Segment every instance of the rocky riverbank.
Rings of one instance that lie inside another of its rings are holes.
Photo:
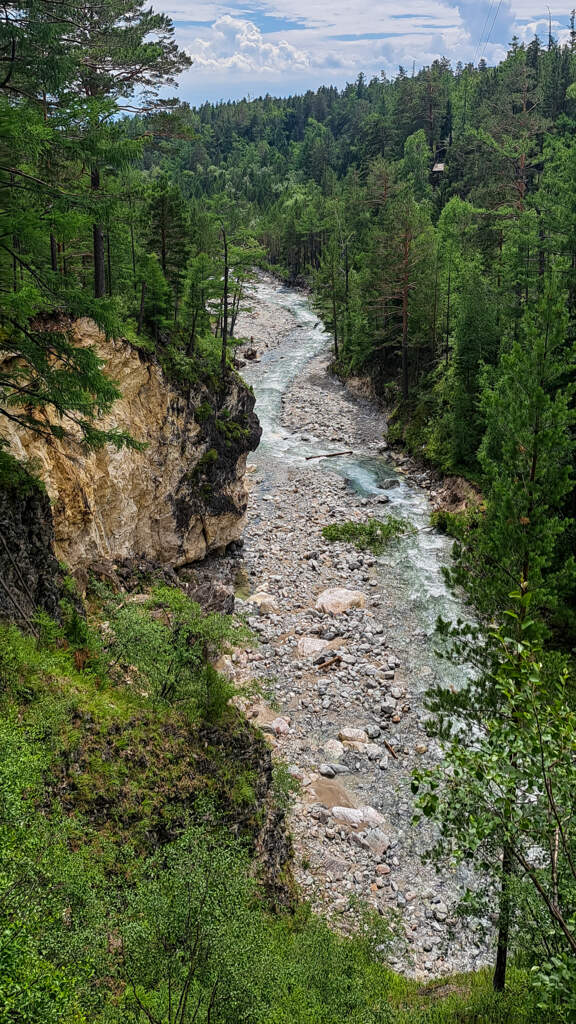
[[[408,489],[403,455],[388,464],[376,493],[363,494],[352,488],[344,467],[332,472],[332,459],[306,458],[325,442],[326,452],[342,450],[381,462],[386,447],[384,415],[369,401],[354,394],[328,374],[328,354],[315,357],[283,390],[279,443],[297,437],[297,455],[284,458],[264,443],[252,467],[252,491],[244,549],[218,565],[221,577],[236,580],[238,610],[244,611],[261,644],[253,651],[235,653],[224,666],[239,683],[259,679],[267,699],[244,699],[245,711],[263,728],[301,787],[290,816],[296,854],[295,878],[316,909],[334,915],[343,929],[355,926],[357,896],[382,912],[393,910],[401,917],[407,945],[392,965],[423,977],[476,967],[485,962],[485,947],[464,936],[453,909],[467,878],[449,872],[440,876],[420,858],[433,839],[427,826],[413,826],[410,781],[413,768],[440,756],[425,734],[422,695],[427,685],[441,677],[433,639],[434,607],[423,609],[423,594],[433,601],[448,547],[428,534],[425,494]],[[256,301],[240,332],[251,337],[263,361],[250,369],[249,382],[258,387],[295,353],[302,324],[290,309]],[[325,542],[321,527],[336,521],[383,518],[397,496],[416,501],[417,516],[410,535],[379,559],[345,544]],[[436,560],[433,580],[412,578],[423,557]],[[425,475],[412,477],[413,488],[428,483]]]

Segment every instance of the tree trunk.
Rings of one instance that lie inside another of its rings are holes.
[[[166,274],[167,260],[167,249],[166,230],[163,225],[161,228],[161,265],[163,273]]]
[[[194,354],[196,346],[196,328],[197,320],[198,316],[196,311],[193,316],[188,342],[186,354],[188,358],[192,358]]]
[[[336,286],[334,270],[332,268],[332,286],[331,290],[332,294],[332,310],[333,322],[334,344],[335,359],[339,359],[338,330],[337,313],[336,290]]]
[[[221,233],[223,246],[224,268],[224,285],[222,307],[222,328],[221,335],[222,339],[221,362],[221,367],[222,381],[224,381],[226,375],[227,357],[228,327],[228,304],[229,282],[228,243],[225,229],[222,226]]]
[[[106,289],[105,272],[105,254],[104,237],[101,225],[93,222],[93,253],[94,275],[94,294],[95,298],[100,298],[104,297]],[[97,168],[93,168],[91,172],[91,189],[94,194],[100,189],[100,176]]]
[[[510,882],[513,866],[513,859],[510,845],[506,843],[503,849],[502,862],[501,885],[499,904],[499,919],[497,949],[495,967],[493,978],[493,987],[495,991],[501,992],[505,989],[510,923],[510,907],[511,903],[510,890]]]
[[[147,284],[146,286],[146,281],[142,281],[141,288],[141,292],[140,303],[137,327],[137,333],[139,336],[142,332],[144,313],[144,308],[146,292]]]
[[[446,322],[445,353],[445,364],[448,365],[449,357],[449,346],[451,307],[451,265],[452,255],[450,252],[450,256],[448,272],[447,293]]]
[[[403,264],[402,295],[402,349],[401,353],[402,365],[402,395],[405,402],[408,398],[409,392],[408,340],[408,309],[409,287],[409,261],[411,237],[410,232],[406,232],[404,239]]]
[[[136,259],[135,254],[134,231],[132,223],[130,226],[131,253],[132,268],[134,283],[136,278]]]
[[[108,295],[112,297],[112,275],[111,256],[110,235],[107,231],[106,238],[107,264],[108,278]]]
[[[56,274],[58,273],[58,249],[56,240],[53,234],[54,233],[50,233],[50,243],[51,265],[52,272]]]

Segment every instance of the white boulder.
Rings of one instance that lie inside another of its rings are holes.
[[[322,592],[317,599],[315,607],[322,612],[332,614],[341,614],[350,609],[355,608],[364,608],[366,605],[366,597],[362,592],[348,589],[343,587],[338,587],[334,588],[330,588]]]
[[[339,806],[333,806],[332,811],[333,817],[342,823],[348,825],[352,828],[378,828],[385,824],[385,818],[374,808],[368,805],[364,805],[358,808],[354,808]]]

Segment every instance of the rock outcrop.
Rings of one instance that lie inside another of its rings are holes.
[[[42,609],[55,618],[59,618],[59,603],[63,596],[63,574],[53,552],[53,525],[48,495],[23,471],[11,485],[3,484],[0,488],[0,617],[16,622],[21,626],[29,629],[37,610]]]
[[[247,500],[244,478],[247,453],[256,447],[261,436],[252,393],[237,376],[230,379],[223,397],[203,381],[188,385],[169,382],[157,361],[121,340],[107,340],[92,321],[84,319],[74,324],[75,343],[93,347],[106,362],[106,372],[118,385],[122,395],[102,424],[106,429],[119,428],[147,446],[142,451],[105,449],[85,455],[73,442],[45,441],[11,423],[6,432],[11,452],[19,458],[33,461],[51,499],[54,524],[54,546],[56,555],[74,571],[123,560],[142,558],[178,568],[225,547],[241,537]]]

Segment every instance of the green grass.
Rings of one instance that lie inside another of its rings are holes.
[[[424,984],[408,981],[397,976],[390,984],[389,998],[393,1013],[392,1024],[537,1024],[552,1024],[552,1020],[539,1015],[532,995],[529,989],[529,976],[527,972],[509,968],[507,991],[501,994],[493,992],[491,971],[487,969],[458,975],[453,975]]]
[[[336,523],[325,526],[322,530],[323,537],[330,542],[341,542],[353,544],[356,548],[363,551],[368,550],[376,554],[382,553],[393,539],[408,532],[412,532],[413,528],[403,520],[394,517],[390,517],[383,521],[371,518],[363,522],[348,521],[343,523]]]

